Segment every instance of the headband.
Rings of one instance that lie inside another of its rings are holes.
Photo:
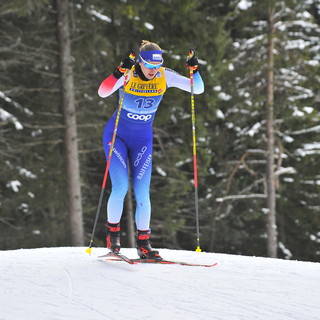
[[[141,50],[140,55],[145,61],[150,62],[161,62],[163,61],[162,56],[162,51],[160,50],[151,50],[149,51],[142,51]],[[139,62],[142,62],[141,58],[139,56]]]

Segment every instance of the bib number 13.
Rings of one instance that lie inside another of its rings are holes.
[[[152,108],[154,105],[155,99],[151,98],[140,98],[136,100],[135,101],[137,108],[141,108],[145,109]]]

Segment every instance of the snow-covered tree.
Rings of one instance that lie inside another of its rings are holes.
[[[219,114],[225,125],[223,131],[230,136],[232,145],[222,168],[225,173],[225,194],[220,195],[216,220],[220,220],[231,213],[233,219],[243,220],[244,226],[250,225],[255,220],[258,226],[262,216],[269,213],[270,208],[264,206],[264,198],[268,197],[266,185],[266,142],[270,141],[266,129],[267,117],[266,108],[267,102],[266,97],[268,66],[267,62],[268,36],[268,8],[274,7],[274,11],[271,15],[274,31],[271,39],[274,43],[273,55],[274,63],[273,71],[274,77],[273,93],[275,154],[274,164],[274,185],[277,191],[277,210],[280,241],[286,244],[284,232],[286,223],[283,219],[288,208],[284,204],[295,200],[296,192],[304,188],[299,169],[299,160],[296,156],[296,138],[289,132],[294,132],[296,128],[309,128],[311,122],[317,120],[315,107],[316,99],[315,91],[317,87],[316,77],[318,65],[317,50],[319,39],[319,29],[311,13],[311,2],[290,1],[267,1],[262,4],[258,1],[237,1],[235,9],[237,13],[231,23],[231,33],[234,39],[233,50],[230,56],[229,71],[216,89],[221,98]],[[264,237],[262,223],[256,238]],[[293,192],[289,181],[297,181]],[[317,138],[309,136],[310,143]],[[301,224],[301,235],[305,231]],[[290,219],[294,219],[295,209]],[[299,115],[299,124],[296,120]],[[304,213],[308,215],[308,210]]]

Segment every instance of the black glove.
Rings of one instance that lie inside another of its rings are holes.
[[[127,70],[131,70],[131,69],[135,63],[135,58],[134,51],[131,51],[130,56],[122,60],[119,66],[115,69],[113,73],[114,77],[118,79],[121,78],[126,71]]]
[[[197,57],[196,58],[195,53],[191,48],[189,51],[189,55],[187,59],[187,63],[186,61],[187,67],[188,69],[192,68],[194,74],[195,73],[198,71],[198,65],[199,65]]]

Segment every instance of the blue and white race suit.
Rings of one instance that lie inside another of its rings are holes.
[[[100,97],[105,97],[109,96],[118,89],[120,92],[119,96],[122,97],[122,90],[125,90],[120,118],[118,125],[116,138],[109,170],[112,186],[111,192],[107,206],[107,216],[108,222],[116,224],[120,222],[123,210],[124,199],[129,187],[129,173],[128,166],[130,166],[134,193],[136,201],[135,221],[138,230],[149,230],[151,214],[150,191],[150,187],[152,167],[152,159],[153,137],[152,124],[163,95],[168,88],[175,87],[190,92],[190,79],[181,75],[170,69],[161,67],[153,79],[146,81],[140,78],[134,66],[129,73],[129,79],[127,84],[124,89],[124,76],[117,80],[112,74],[101,83],[98,93]],[[106,157],[108,156],[115,125],[117,110],[107,123],[104,130],[103,137],[103,144]],[[204,85],[199,72],[194,74],[194,94],[201,94],[204,90]]]

